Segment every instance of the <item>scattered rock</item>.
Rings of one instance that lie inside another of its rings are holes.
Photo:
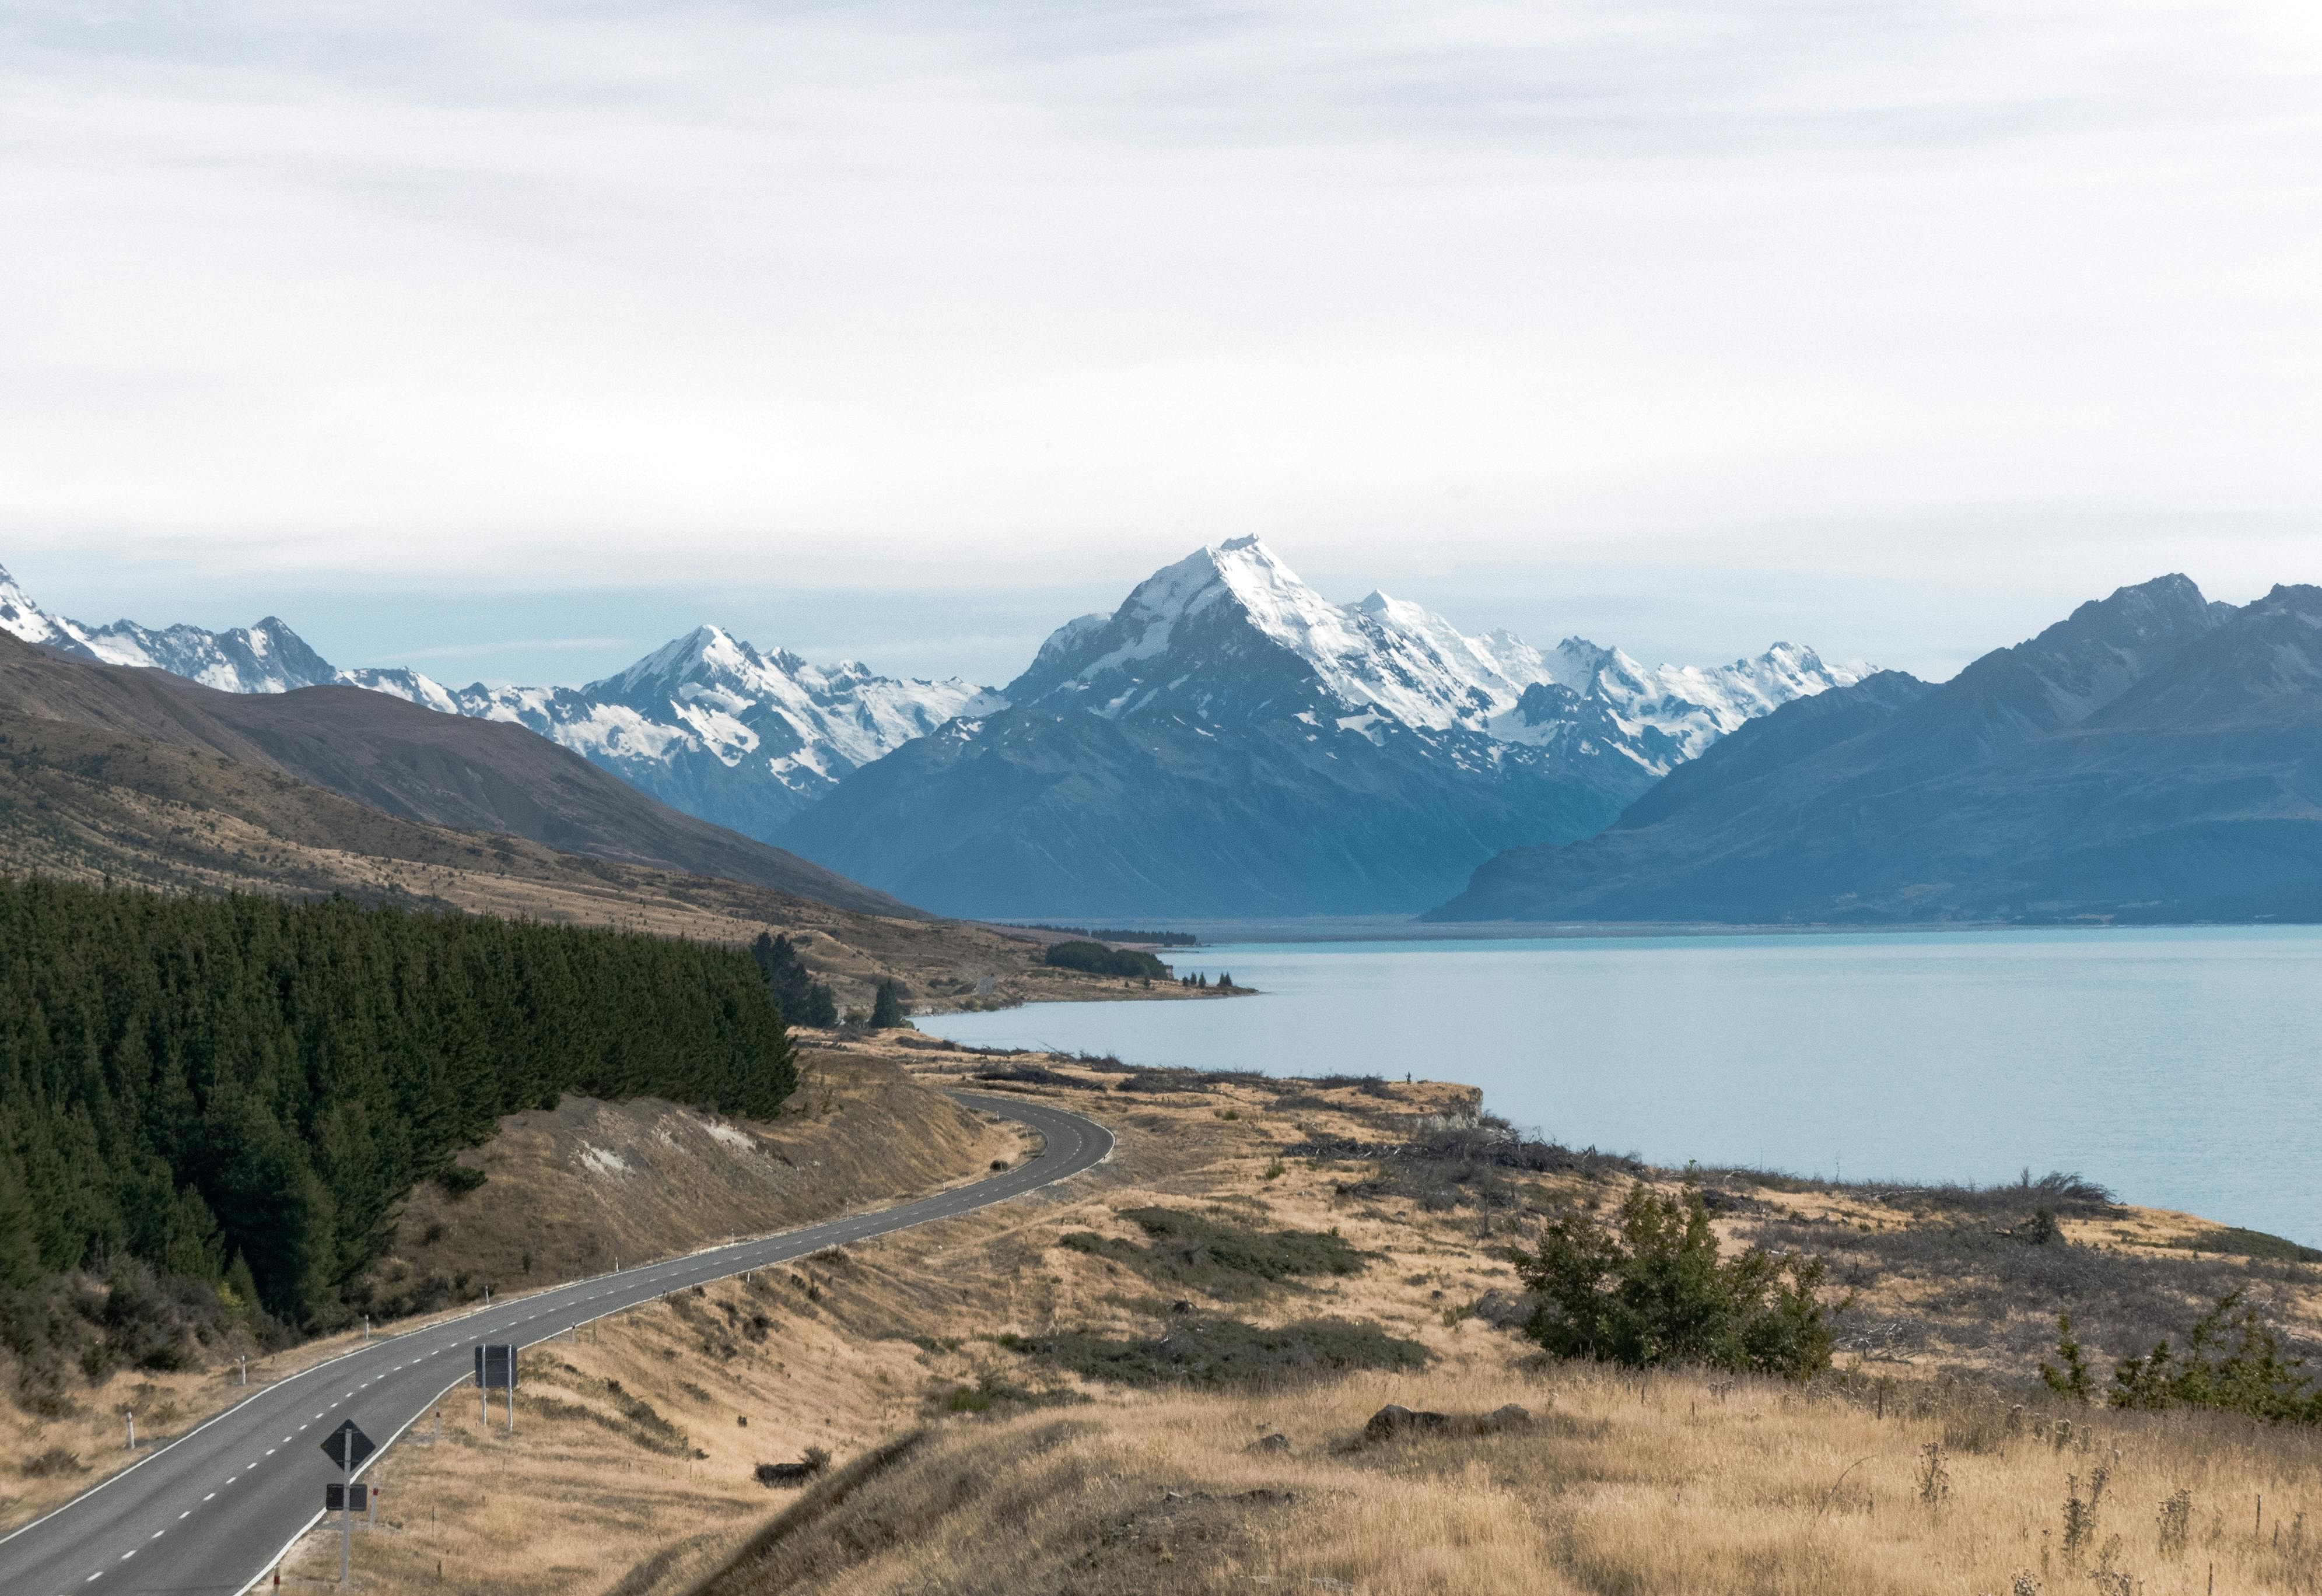
[[[1507,1328],[1520,1326],[1531,1318],[1531,1305],[1522,1297],[1494,1288],[1485,1291],[1476,1302],[1473,1310],[1475,1317],[1495,1327]]]
[[[1266,1452],[1284,1453],[1291,1450],[1292,1444],[1287,1436],[1277,1432],[1268,1434],[1259,1438],[1255,1445],[1255,1449]]]
[[[1536,1420],[1531,1410],[1513,1401],[1486,1415],[1456,1415],[1423,1410],[1413,1410],[1393,1403],[1382,1408],[1367,1422],[1359,1439],[1341,1442],[1335,1450],[1347,1450],[1390,1440],[1412,1433],[1481,1436],[1531,1428]]]
[[[1439,1412],[1410,1409],[1397,1404],[1388,1404],[1376,1412],[1367,1423],[1363,1433],[1367,1441],[1384,1441],[1412,1431],[1439,1431],[1448,1428],[1451,1423],[1450,1416]]]
[[[1171,1304],[1170,1310],[1173,1314],[1190,1314],[1193,1309],[1193,1306],[1189,1300],[1177,1300]]]

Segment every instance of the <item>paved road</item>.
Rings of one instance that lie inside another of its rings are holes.
[[[375,1338],[369,1345],[270,1386],[55,1512],[0,1541],[0,1591],[11,1596],[169,1592],[176,1596],[237,1596],[266,1575],[279,1555],[319,1518],[323,1485],[338,1475],[320,1450],[321,1439],[350,1417],[384,1449],[453,1386],[472,1381],[472,1345],[480,1342],[532,1344],[672,1290],[1001,1202],[1093,1167],[1111,1153],[1111,1133],[1083,1117],[1012,1098],[960,1093],[960,1101],[1028,1125],[1046,1140],[1038,1155],[1002,1174],[913,1202],[579,1281],[422,1329]]]

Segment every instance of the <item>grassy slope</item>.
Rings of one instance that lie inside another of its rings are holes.
[[[0,869],[173,889],[321,896],[338,891],[363,899],[745,943],[769,926],[804,938],[808,962],[830,980],[843,1007],[867,1008],[879,980],[896,975],[924,1002],[959,1004],[989,979],[991,1002],[1148,995],[1138,989],[1040,964],[1041,942],[960,922],[927,922],[855,913],[756,886],[557,852],[528,840],[403,820],[264,767],[197,748],[49,719],[0,713]],[[1177,998],[1182,990],[1165,984],[1149,995]]]
[[[1808,1230],[1856,1279],[1838,1371],[1809,1388],[1544,1366],[1477,1307],[1513,1283],[1493,1250],[1531,1208],[1616,1200],[1626,1176],[1566,1173],[1502,1181],[1490,1172],[1275,1157],[1320,1134],[1396,1140],[1422,1117],[1473,1109],[1473,1092],[1446,1085],[1315,1091],[1290,1083],[1213,1083],[1200,1090],[1126,1093],[1065,1060],[1020,1061],[1076,1084],[1030,1089],[1103,1117],[1123,1137],[1114,1163],[1044,1197],[849,1250],[849,1256],[644,1309],[595,1339],[544,1352],[513,1443],[473,1435],[473,1417],[447,1414],[447,1445],[389,1460],[390,1529],[357,1548],[366,1590],[649,1592],[1181,1591],[1349,1588],[1375,1591],[2005,1591],[2019,1569],[2050,1590],[2077,1588],[2107,1555],[2151,1591],[2221,1590],[2305,1590],[2322,1512],[2322,1446],[2313,1435],[2189,1416],[2068,1411],[2033,1399],[2014,1340],[2071,1301],[2099,1358],[2137,1349],[2113,1320],[2183,1314],[2220,1281],[2249,1282],[2310,1343],[2317,1266],[2199,1256],[2165,1244],[2189,1235],[2229,1240],[2200,1221],[2132,1208],[2074,1216],[2045,1275],[1984,1245],[2014,1218],[1988,1204],[1722,1180],[1735,1205],[1720,1225],[1733,1238]],[[989,1338],[1083,1328],[1116,1337],[1187,1335],[1225,1316],[1280,1324],[1325,1314],[1362,1320],[1427,1345],[1435,1360],[1423,1373],[1341,1374],[1284,1389],[1211,1394],[1092,1383]],[[1124,1262],[1152,1238],[1122,1215],[1148,1206],[1194,1208],[1229,1225],[1339,1231],[1370,1257],[1364,1271],[1205,1292]],[[1541,1417],[1527,1432],[1352,1446],[1365,1418],[1385,1400],[1475,1414],[1513,1400]],[[841,1474],[800,1498],[753,1485],[749,1467],[819,1445],[837,1455]],[[2109,1471],[2095,1536],[2068,1570],[2062,1513],[2069,1477]],[[2178,1489],[2192,1491],[2191,1546],[2174,1556],[2159,1548],[2158,1505]],[[687,1434],[683,1456],[609,1402],[608,1377]],[[977,1384],[1000,1395],[986,1413],[953,1414],[946,1399]],[[487,1483],[521,1479],[526,1490],[471,1511]],[[1921,1500],[1930,1444],[1946,1488]],[[879,1465],[882,1444],[924,1432],[897,1460]],[[1287,1453],[1253,1449],[1269,1429],[1289,1436]],[[2265,1493],[2267,1534],[2250,1533],[2258,1492]],[[903,1050],[928,1074],[946,1054]],[[1065,1245],[1079,1231],[1116,1245]]]
[[[556,1109],[508,1115],[480,1159],[490,1173],[484,1186],[455,1200],[426,1183],[403,1207],[393,1244],[373,1275],[389,1292],[427,1275],[459,1249],[448,1311],[462,1311],[490,1283],[498,1295],[548,1285],[605,1267],[616,1247],[626,1263],[682,1253],[711,1241],[806,1223],[983,1175],[992,1158],[1018,1156],[1020,1139],[909,1080],[893,1062],[856,1053],[802,1049],[802,1090],[773,1124],[712,1118],[654,1099],[617,1105],[569,1098]],[[47,1418],[0,1402],[0,1534],[56,1506],[133,1459],[124,1450],[123,1409],[139,1412],[140,1452],[184,1432],[242,1397],[233,1354],[248,1350],[253,1384],[281,1378],[348,1348],[360,1336],[323,1338],[264,1358],[240,1344],[221,1347],[209,1367],[178,1373],[119,1372],[83,1394],[73,1411]],[[632,1173],[596,1173],[581,1159],[591,1146],[622,1156]],[[23,1464],[59,1449],[80,1466],[27,1475]]]

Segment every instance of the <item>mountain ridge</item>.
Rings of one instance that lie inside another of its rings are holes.
[[[523,837],[566,853],[738,881],[864,913],[919,919],[924,913],[814,863],[669,808],[571,752],[517,727],[435,714],[387,696],[334,684],[270,693],[226,693],[163,671],[71,658],[0,635],[0,710],[206,751],[325,789],[392,816],[442,826]]]
[[[882,677],[854,661],[820,667],[785,649],[763,652],[716,625],[700,625],[610,676],[580,687],[451,687],[408,667],[338,669],[276,616],[222,633],[182,625],[158,630],[124,620],[96,627],[43,611],[5,570],[0,570],[0,631],[83,661],[162,670],[227,692],[271,695],[335,683],[379,692],[441,713],[517,725],[568,748],[674,807],[762,841],[846,773],[965,710],[992,707],[990,690],[960,680],[929,681]]]
[[[1667,770],[1779,701],[1859,679],[1789,646],[1732,667],[1649,669],[1578,639],[1543,652],[1504,633],[1470,639],[1431,613],[1375,592],[1350,606],[1330,604],[1251,536],[1198,551],[1139,581],[1111,615],[1078,616],[1053,633],[991,714],[964,717],[855,772],[779,835],[798,851],[950,912],[1007,916],[1394,912],[1425,907],[1509,840],[1593,833]]]
[[[2175,574],[2090,602],[2027,642],[1990,652],[1941,686],[1879,678],[1764,717],[1679,771],[1598,836],[1561,846],[1513,849],[1495,857],[1426,919],[1897,925],[1964,920],[2035,922],[2322,918],[2322,588],[2282,587],[2245,606],[2213,604]]]

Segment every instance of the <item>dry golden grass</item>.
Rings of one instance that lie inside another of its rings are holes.
[[[461,1159],[488,1172],[484,1185],[456,1199],[431,1181],[417,1187],[402,1208],[391,1244],[372,1272],[382,1292],[406,1291],[432,1278],[449,1281],[461,1298],[554,1283],[612,1267],[889,1203],[985,1173],[992,1159],[1019,1157],[1027,1144],[1016,1129],[996,1126],[908,1078],[890,1053],[837,1044],[800,1048],[800,1087],[775,1122],[734,1121],[652,1098],[615,1104],[568,1096],[554,1108],[508,1115],[487,1146]]]
[[[486,1440],[448,1407],[445,1446],[399,1449],[386,1461],[387,1525],[356,1546],[359,1587],[378,1591],[681,1591],[1001,1592],[1175,1591],[2010,1592],[2020,1572],[2043,1591],[2313,1591],[2322,1519],[2322,1447],[2314,1435],[2199,1416],[2068,1411],[2026,1395],[2028,1367],[1996,1368],[1989,1346],[1928,1348],[1909,1363],[1842,1355],[1833,1374],[1808,1387],[1543,1365],[1520,1338],[1468,1311],[1487,1292],[1516,1284],[1496,1249],[1522,1212],[1429,1208],[1379,1190],[1366,1165],[1277,1156],[1321,1135],[1384,1141],[1476,1108],[1471,1089],[1424,1081],[1373,1094],[1220,1080],[1200,1090],[1118,1091],[1112,1076],[1042,1057],[1022,1060],[1076,1083],[1020,1090],[1096,1114],[1120,1135],[1113,1162],[1035,1198],[847,1249],[846,1255],[680,1298],[532,1355],[516,1441]],[[1132,1268],[1058,1244],[1073,1230],[1137,1239],[1120,1211],[1152,1204],[1203,1209],[1255,1227],[1332,1229],[1372,1256],[1358,1276],[1313,1280],[1195,1309],[1275,1323],[1325,1315],[1367,1320],[1427,1346],[1433,1362],[1415,1374],[1351,1373],[1259,1393],[1145,1392],[1078,1380],[993,1338],[1071,1329],[1147,1336],[1175,1321]],[[1384,1401],[1473,1416],[1514,1400],[1538,1416],[1529,1429],[1347,1446]],[[909,1062],[930,1085],[966,1082],[985,1062],[892,1037],[849,1056]],[[810,1445],[834,1453],[841,1475],[801,1496],[754,1484],[754,1463],[796,1458]],[[1897,1221],[1838,1193],[1782,1197],[1785,1222],[1809,1212],[1834,1236]],[[1564,1175],[1525,1181],[1527,1205],[1616,1204],[1626,1181]],[[951,1416],[941,1399],[980,1378],[1064,1402]],[[606,1380],[684,1430],[690,1460],[622,1418]],[[2064,1545],[2067,1479],[2085,1496],[2098,1468],[2107,1480],[2086,1544]],[[2189,1491],[2189,1546],[2162,1548],[2161,1504]],[[1880,1278],[1863,1288],[1875,1313],[1926,1288]],[[2165,1237],[2191,1231],[2134,1208],[2107,1221]],[[324,1569],[335,1551],[320,1542],[301,1552],[292,1574]],[[1924,1495],[1928,1446],[1936,1446],[1941,1488]],[[1288,1436],[1288,1452],[1255,1449],[1266,1432]],[[763,1341],[740,1328],[764,1313]]]
[[[2312,1590],[2322,1535],[2322,1449],[2314,1439],[2188,1416],[2086,1415],[2064,1446],[1987,1401],[1895,1408],[1883,1421],[1859,1402],[1761,1383],[1659,1373],[1648,1380],[1571,1364],[1535,1373],[1485,1354],[1419,1376],[1358,1375],[1266,1395],[1120,1397],[1095,1415],[1040,1413],[945,1425],[927,1445],[745,1555],[705,1595],[1041,1592],[1348,1590],[1385,1596],[1586,1591],[1751,1592],[1799,1596],[2009,1591],[2021,1573],[2046,1591],[2208,1591]],[[1528,1430],[1360,1445],[1363,1421],[1383,1403],[1476,1415],[1514,1400],[1535,1415]],[[2067,1555],[2063,1509],[2075,1475],[2083,1499],[2098,1469],[2107,1476],[2087,1541]],[[2162,1547],[2162,1502],[2189,1491],[2189,1544]],[[2281,1535],[2253,1529],[2257,1492]],[[1287,1453],[1253,1448],[1270,1431],[1291,1438]],[[1936,1491],[1927,1490],[1929,1446],[1941,1467]]]
[[[554,1109],[507,1116],[482,1156],[492,1175],[479,1190],[457,1200],[424,1183],[404,1206],[393,1245],[374,1272],[390,1288],[440,1260],[457,1257],[464,1281],[443,1313],[463,1311],[489,1283],[502,1297],[601,1270],[618,1249],[632,1264],[744,1234],[782,1228],[932,1190],[986,1173],[992,1159],[1020,1157],[1027,1141],[1015,1127],[992,1123],[908,1079],[890,1055],[843,1047],[802,1050],[804,1090],[776,1124],[715,1119],[652,1099],[615,1106],[573,1098]],[[278,1380],[345,1352],[361,1339],[359,1328],[261,1357],[246,1344],[213,1347],[209,1367],[179,1373],[117,1372],[77,1394],[70,1410],[53,1418],[0,1403],[0,1534],[48,1511],[247,1396],[234,1354],[247,1351],[252,1387]],[[608,1174],[579,1156],[590,1146],[622,1157],[629,1172]],[[27,1473],[25,1464],[59,1450],[80,1465]],[[128,1452],[123,1410],[138,1413],[138,1450]],[[441,1315],[399,1319],[394,1327],[407,1330]]]

